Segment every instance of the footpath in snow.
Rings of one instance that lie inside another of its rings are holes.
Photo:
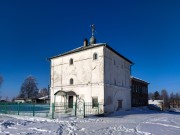
[[[50,119],[46,118],[32,117],[25,116],[5,115],[0,115],[0,135],[40,135],[38,134],[45,135],[102,135],[104,134],[109,135],[123,135],[121,134],[128,135],[180,135],[180,113],[157,112],[146,109],[139,109],[135,108],[130,111],[125,111],[117,112],[105,117],[101,117],[79,118],[72,117],[66,118]]]

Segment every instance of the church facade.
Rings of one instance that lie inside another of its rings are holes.
[[[75,103],[77,101],[77,97],[82,99],[86,102],[92,103],[92,108],[98,103],[104,104],[100,111],[106,113],[113,112],[119,110],[127,110],[131,108],[131,78],[130,80],[131,68],[132,62],[120,54],[105,43],[101,43],[97,44],[94,36],[92,36],[89,43],[85,39],[83,46],[78,48],[51,58],[50,57],[51,65],[51,82],[50,86],[51,96],[51,103],[67,102],[69,108],[72,108],[71,104]]]

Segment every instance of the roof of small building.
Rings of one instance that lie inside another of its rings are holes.
[[[48,59],[51,59],[63,56],[74,53],[79,52],[81,51],[90,49],[102,46],[108,47],[107,48],[112,51],[119,56],[127,61],[132,64],[134,64],[134,63],[119,53],[113,49],[108,45],[106,44],[108,43],[97,43],[99,44],[94,44],[86,46],[82,46],[72,50],[58,55],[50,58]]]
[[[8,101],[4,99],[3,99],[1,100],[0,101],[1,102],[10,102]]]
[[[148,102],[152,102],[163,103],[165,101],[163,100],[148,100]]]
[[[50,96],[48,95],[46,96],[44,96],[39,98],[37,98],[41,100],[46,99],[50,99]]]
[[[15,98],[17,99],[13,99],[16,100],[27,100],[24,98]]]
[[[131,79],[134,80],[147,84],[151,84],[150,83],[139,78],[132,76],[131,75]]]

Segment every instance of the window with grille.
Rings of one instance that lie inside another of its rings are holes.
[[[92,97],[92,107],[98,107],[98,98],[96,97]]]

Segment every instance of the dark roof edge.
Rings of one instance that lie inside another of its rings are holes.
[[[126,60],[132,64],[134,64],[134,63],[119,53],[109,46],[110,45],[105,44],[105,46],[116,54]]]
[[[51,59],[63,56],[74,53],[79,52],[84,50],[88,50],[89,49],[98,47],[103,46],[107,47],[107,48],[119,56],[127,61],[132,64],[134,64],[134,63],[119,53],[112,48],[108,45],[106,44],[108,43],[104,43],[97,45],[93,45],[85,47],[82,47],[71,51],[55,56],[47,59],[50,60],[51,60]]]
[[[63,56],[74,53],[79,52],[84,50],[88,50],[88,49],[97,47],[102,46],[105,44],[101,44],[99,45],[90,45],[92,46],[83,47],[83,46],[73,50],[60,54],[56,56],[54,56],[50,58],[48,58],[49,60],[55,58]]]
[[[132,76],[131,75],[131,79],[132,79],[142,82],[146,84],[150,84],[150,83],[136,77]]]

